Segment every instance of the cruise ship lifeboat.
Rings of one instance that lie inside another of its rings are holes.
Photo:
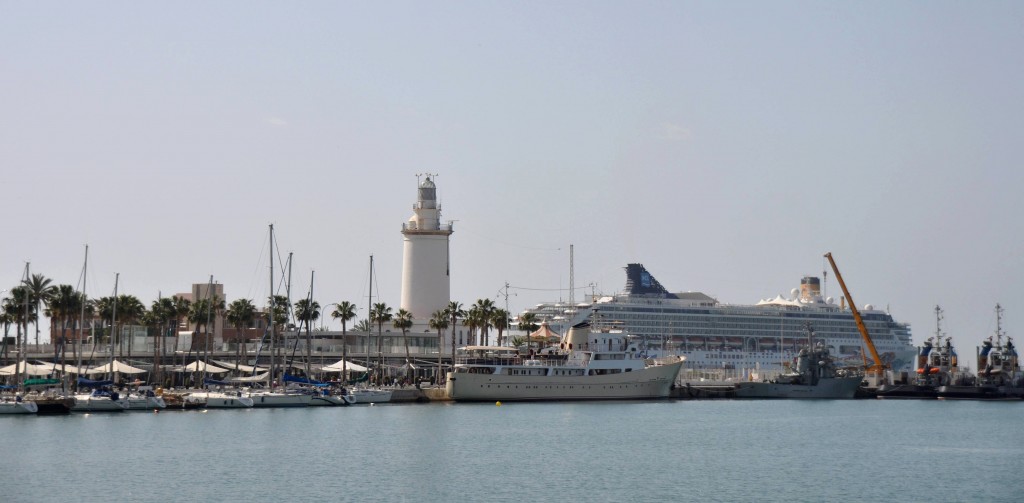
[[[938,374],[940,371],[940,369],[936,367],[929,367],[928,370],[928,374]],[[919,374],[923,374],[925,373],[925,369],[919,368],[917,370],[918,375]]]

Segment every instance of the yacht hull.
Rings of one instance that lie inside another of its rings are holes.
[[[0,403],[0,415],[15,414],[36,414],[38,411],[38,407],[34,401],[22,401],[18,402],[12,401],[4,401]]]
[[[373,403],[386,403],[391,401],[392,391],[380,389],[356,389],[351,392],[354,399],[354,403],[358,404]]]
[[[447,392],[450,399],[457,401],[559,401],[582,400],[618,400],[667,398],[683,363],[677,362],[671,364],[647,367],[629,372],[599,375],[541,376],[465,373],[448,373]]]

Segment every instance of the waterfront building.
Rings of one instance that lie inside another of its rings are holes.
[[[403,247],[403,263],[400,307],[412,313],[416,323],[425,325],[435,311],[446,308],[450,298],[450,237],[453,231],[451,222],[441,224],[441,207],[437,200],[437,189],[431,175],[427,174],[423,182],[418,185],[418,196],[413,208],[414,214],[402,225]]]

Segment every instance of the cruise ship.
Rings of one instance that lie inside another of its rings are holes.
[[[805,323],[811,323],[818,339],[824,343],[836,358],[838,366],[863,366],[869,359],[852,313],[842,302],[838,305],[830,298],[822,298],[819,277],[802,277],[799,289],[793,289],[791,298],[779,296],[748,305],[723,304],[711,296],[698,292],[669,293],[641,264],[628,264],[626,268],[627,279],[624,293],[611,296],[592,296],[589,302],[577,304],[543,303],[524,312],[536,314],[538,322],[545,321],[553,330],[564,333],[565,329],[586,320],[599,325],[618,329],[639,341],[649,357],[676,355],[685,357],[689,369],[750,369],[781,370],[785,362],[793,361],[805,340]],[[910,324],[897,322],[889,313],[867,305],[859,311],[881,358],[895,371],[911,371],[916,349],[912,344]]]

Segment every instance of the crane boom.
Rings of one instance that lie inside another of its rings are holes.
[[[846,298],[849,302],[850,307],[856,323],[864,341],[868,348],[872,357],[874,364],[867,370],[881,372],[886,368],[881,360],[860,314],[844,282],[836,264],[830,252],[824,255],[828,260],[835,274],[837,280]]]

